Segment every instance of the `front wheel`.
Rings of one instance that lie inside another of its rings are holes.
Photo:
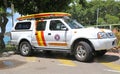
[[[21,55],[26,56],[27,56],[31,55],[32,51],[31,45],[28,43],[30,42],[24,41],[22,43],[21,41],[19,48],[20,46],[20,51]]]
[[[93,55],[92,52],[93,54],[91,46],[87,43],[82,41],[78,43],[75,47],[75,55],[76,59],[82,62],[87,62],[92,60],[93,59]]]

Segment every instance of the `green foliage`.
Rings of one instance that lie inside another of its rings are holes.
[[[43,0],[45,1],[39,0],[0,0],[0,12],[6,11],[5,10],[6,7],[10,7],[10,4],[13,3],[15,7],[15,10],[21,14],[21,15],[32,14],[43,12],[54,12],[58,11],[56,12],[62,11],[70,13],[73,15],[73,18],[77,19],[79,22],[85,25],[95,25],[97,21],[97,14],[98,16],[98,23],[101,24],[116,24],[120,23],[120,22],[118,22],[120,19],[120,1],[110,0],[92,0],[88,2],[87,0]],[[7,4],[6,4],[2,1],[7,1]]]
[[[105,22],[103,18],[98,18],[98,24],[100,25],[105,24]]]
[[[53,12],[57,11],[57,12],[61,11],[66,10],[67,7],[68,9],[68,4],[72,1],[70,0],[43,0],[45,1],[41,0],[13,0],[14,5],[16,10],[21,14],[23,15],[28,14],[34,14],[32,13],[36,14],[34,13],[47,12]]]
[[[87,1],[85,0],[79,0],[79,4],[83,5],[81,6],[85,8],[87,7]]]
[[[105,17],[106,21],[107,24],[111,24],[118,23],[119,22],[119,18],[118,17],[107,14],[106,15]]]
[[[98,24],[104,24],[102,23],[107,24],[119,24],[120,22],[119,23],[120,19],[120,1],[110,0],[92,0],[89,2],[88,2],[85,0],[80,0],[79,4],[77,1],[79,0],[76,0],[72,1],[76,3],[76,4],[69,8],[67,11],[71,10],[72,10],[73,10],[73,6],[75,10],[71,12],[71,11],[69,12],[74,15],[72,16],[75,17],[76,17],[77,14],[78,16],[76,19],[80,22],[82,22],[82,24],[87,25],[95,25],[97,21],[97,14],[98,16]],[[86,7],[83,6],[86,5]],[[78,14],[79,12],[79,16]],[[81,2],[82,1],[84,2]]]
[[[86,24],[86,22],[89,22],[88,17],[85,16],[90,14],[88,12],[89,10],[88,9],[84,10],[85,8],[84,4],[80,4],[81,2],[78,1],[80,0],[74,0],[69,7],[69,10],[68,8],[67,12],[72,14],[72,18],[77,19],[77,21],[78,21],[83,24]],[[84,1],[82,2],[84,3]],[[83,8],[83,6],[84,6],[84,7]],[[85,21],[86,20],[88,21]]]
[[[1,6],[0,11],[0,13],[4,13],[5,12]]]
[[[82,13],[81,15],[82,11],[82,6],[81,5],[72,3],[72,5],[71,5],[69,10],[66,11],[70,13],[71,13],[73,18],[76,19],[80,17],[81,17]],[[78,13],[78,11],[79,11],[79,12]]]
[[[7,44],[5,49],[4,50],[0,50],[0,56],[3,52],[14,51],[15,51],[16,47],[15,49],[15,46],[11,46],[10,44]]]

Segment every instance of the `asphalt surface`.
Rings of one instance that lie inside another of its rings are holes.
[[[0,74],[120,74],[120,54],[116,54],[110,53],[105,54],[103,57],[96,57],[94,60],[94,61],[88,63],[82,62],[77,61],[73,56],[67,56],[66,54],[60,53],[53,53],[49,54],[41,53],[38,53],[34,54],[34,56],[26,57],[21,56],[18,54],[12,55],[8,57],[1,57],[0,60]]]

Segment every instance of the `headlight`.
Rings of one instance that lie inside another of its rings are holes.
[[[99,32],[97,35],[98,39],[102,39],[107,38],[107,36],[105,32]]]
[[[115,38],[115,35],[111,32],[110,32],[106,34],[109,36],[107,37],[111,38]]]

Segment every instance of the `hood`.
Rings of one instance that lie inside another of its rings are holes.
[[[106,35],[110,34],[108,35],[114,36],[114,35],[111,30],[106,29],[102,29],[91,27],[87,27],[89,28],[76,29],[73,30],[73,32],[77,33],[74,35],[86,38],[98,38],[98,33],[102,32],[106,34]]]

